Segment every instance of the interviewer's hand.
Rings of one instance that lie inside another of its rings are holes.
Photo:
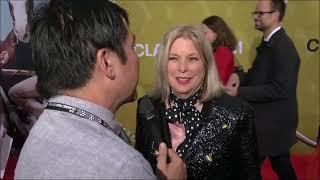
[[[168,180],[175,179],[183,180],[187,179],[187,173],[186,166],[182,159],[171,149],[168,149],[165,144],[166,143],[161,143],[159,147],[159,155],[157,159],[157,171],[158,176],[162,179],[170,179]],[[169,162],[166,160],[169,159]]]

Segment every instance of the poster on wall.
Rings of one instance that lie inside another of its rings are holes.
[[[5,128],[8,135],[14,138],[14,146],[19,149],[22,147],[23,143],[27,136],[30,129],[42,111],[42,106],[41,99],[35,91],[36,80],[34,64],[32,58],[31,47],[29,41],[30,36],[29,29],[29,23],[34,4],[32,0],[1,0],[0,3],[1,12],[0,45],[0,89],[1,94],[0,111],[1,114],[0,119],[1,124]]]

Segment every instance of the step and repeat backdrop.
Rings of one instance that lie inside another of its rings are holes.
[[[252,65],[256,52],[256,48],[261,39],[262,34],[254,29],[253,18],[250,13],[255,9],[256,2],[251,0],[244,0],[226,1],[222,0],[194,1],[189,0],[165,1],[129,0],[125,1],[119,0],[113,0],[113,2],[118,4],[127,10],[129,14],[131,23],[131,31],[136,35],[136,43],[135,50],[140,59],[140,79],[137,89],[139,98],[152,89],[154,80],[154,75],[155,57],[157,54],[161,38],[166,31],[175,26],[181,24],[189,24],[200,25],[201,21],[205,18],[212,15],[217,15],[223,18],[232,29],[238,40],[238,47],[234,54],[246,71]],[[283,25],[294,42],[301,58],[298,87],[299,115],[299,125],[298,129],[302,136],[312,144],[316,141],[319,128],[319,66],[320,42],[319,19],[319,0],[288,0],[287,5],[287,10]],[[21,8],[21,6],[15,6],[16,2],[23,2],[34,1],[34,7],[41,6],[50,0],[0,0],[0,20],[1,24],[0,31],[0,51],[15,46],[14,42],[10,44],[8,40],[12,35],[13,24],[11,15],[9,9],[9,1],[12,5],[13,14],[17,20],[26,19],[26,14],[20,12],[16,8]],[[131,139],[134,141],[135,128],[136,124],[136,109],[137,103],[133,102],[122,107],[116,114],[117,119],[126,129]],[[314,148],[300,141],[293,149],[294,152],[311,152]],[[16,62],[25,62],[21,65],[11,66],[20,73],[19,69],[32,71],[32,67],[28,67],[28,62],[25,58],[20,56]],[[28,78],[17,79],[10,76],[11,84],[6,84],[8,79],[1,82],[1,86],[6,90],[23,79]],[[16,48],[26,49],[24,47],[16,46]],[[22,7],[21,11],[26,11]],[[17,72],[11,70],[9,72]]]
[[[172,27],[181,24],[190,24],[199,25],[206,16],[217,15],[223,18],[232,29],[237,37],[238,41],[238,47],[235,53],[241,65],[247,70],[251,65],[254,59],[256,52],[256,47],[260,41],[262,36],[261,32],[255,30],[251,12],[255,10],[256,1],[218,1],[216,0],[210,1],[125,1],[116,0],[114,2],[125,8],[129,12],[131,22],[130,26],[132,31],[136,37],[136,51],[140,59],[140,80],[137,88],[139,98],[149,91],[153,88],[155,58],[160,41],[164,33]],[[304,0],[302,1],[292,0],[287,1],[287,10],[283,25],[294,42],[301,58],[298,87],[299,115],[299,132],[311,140],[316,141],[319,127],[319,56],[320,52],[319,9],[319,0]],[[135,131],[136,102],[126,105],[121,108],[116,115],[118,119],[130,132],[133,138]],[[300,141],[293,149],[294,152],[311,152],[313,148]]]

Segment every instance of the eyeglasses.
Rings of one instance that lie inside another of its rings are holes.
[[[253,13],[252,11],[252,16],[256,16],[260,17],[265,14],[267,13],[270,14],[276,12],[274,11],[265,11],[267,12],[259,11],[254,11]]]

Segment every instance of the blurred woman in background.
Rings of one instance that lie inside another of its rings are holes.
[[[219,73],[220,80],[224,86],[229,79],[230,75],[234,72],[235,68],[234,66],[235,62],[235,58],[233,52],[237,46],[237,40],[235,36],[232,31],[222,18],[218,16],[211,16],[206,18],[202,22],[202,30],[206,38],[211,44],[216,65]]]

